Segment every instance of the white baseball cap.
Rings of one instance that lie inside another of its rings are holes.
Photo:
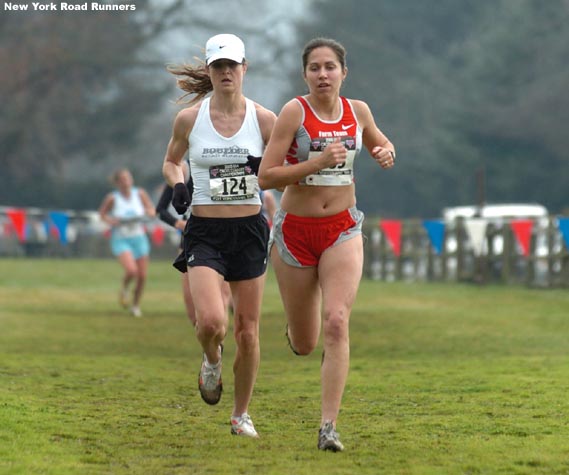
[[[210,38],[207,42],[205,55],[206,59],[206,65],[209,65],[213,62],[220,59],[228,59],[240,63],[242,63],[245,58],[245,49],[243,41],[235,35],[231,34],[220,34]]]

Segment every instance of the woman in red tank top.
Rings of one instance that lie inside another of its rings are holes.
[[[383,169],[392,168],[395,156],[394,146],[376,125],[369,107],[365,102],[341,97],[340,90],[347,73],[344,47],[333,40],[318,37],[307,44],[303,53],[304,78],[309,88],[308,95],[290,100],[283,108],[277,120],[259,170],[259,183],[262,189],[285,188],[280,209],[274,214],[271,256],[287,318],[287,335],[292,350],[298,355],[307,355],[316,348],[322,327],[324,352],[321,365],[322,397],[321,422],[318,439],[318,449],[340,451],[344,449],[335,428],[349,368],[349,318],[362,274],[363,248],[361,229],[364,214],[357,210],[353,174],[354,160],[363,145]]]

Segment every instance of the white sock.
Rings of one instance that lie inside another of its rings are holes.
[[[221,362],[221,359],[215,364],[210,363],[208,359],[207,360],[207,354],[205,360],[206,358],[205,365],[211,369],[217,369],[219,366]]]

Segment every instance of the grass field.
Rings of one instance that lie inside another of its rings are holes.
[[[320,452],[315,448],[319,421],[319,350],[307,358],[294,357],[285,343],[283,313],[274,278],[269,271],[261,328],[262,362],[250,411],[261,438],[253,440],[230,436],[228,421],[232,406],[232,374],[233,340],[228,337],[225,348],[224,395],[218,406],[206,406],[200,399],[196,385],[201,353],[183,312],[179,277],[166,261],[153,261],[143,308],[145,317],[137,320],[118,308],[116,300],[120,269],[113,260],[0,260],[0,474],[297,474],[569,474],[569,292],[461,285],[362,282],[351,324],[351,369],[338,426],[347,451],[337,454]]]

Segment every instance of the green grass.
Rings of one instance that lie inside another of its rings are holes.
[[[342,454],[322,453],[315,448],[320,412],[319,377],[320,351],[306,358],[294,357],[285,343],[283,313],[274,278],[270,272],[265,294],[261,328],[262,362],[250,410],[262,439],[252,440],[230,436],[228,421],[232,406],[233,377],[230,370],[235,344],[228,337],[225,348],[224,397],[214,408],[201,402],[196,385],[201,352],[183,312],[179,277],[166,261],[153,261],[143,307],[145,318],[135,319],[118,308],[116,301],[120,270],[115,261],[0,259],[0,474],[416,474],[569,474],[569,295],[566,291],[460,285],[362,282],[351,323],[351,370],[337,427],[347,450]]]

